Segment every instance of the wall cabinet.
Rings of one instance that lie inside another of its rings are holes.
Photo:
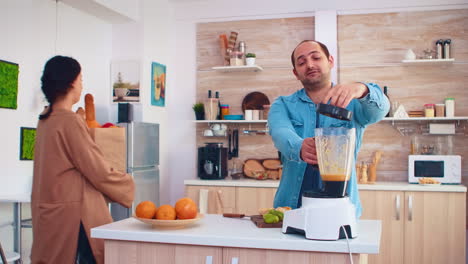
[[[465,263],[465,217],[466,209],[465,205],[466,193],[442,192],[371,191],[361,190],[360,194],[363,210],[362,219],[373,219],[382,221],[382,233],[380,254],[369,256],[369,263],[402,263],[406,264],[433,263]]]

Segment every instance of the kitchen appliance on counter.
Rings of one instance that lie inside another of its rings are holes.
[[[129,123],[119,123],[118,125],[126,128],[127,154],[127,173],[133,176],[135,184],[135,198],[132,207],[128,209],[116,203],[110,203],[110,210],[114,221],[122,220],[131,216],[135,206],[143,201],[151,201],[159,205],[159,124],[138,122],[131,122]]]
[[[201,179],[224,179],[228,175],[227,166],[228,152],[227,148],[223,147],[223,143],[216,143],[206,143],[205,142],[206,146],[198,148],[198,177]]]
[[[434,178],[443,184],[461,184],[461,156],[457,155],[408,155],[408,183],[419,183],[419,178],[426,177]]]
[[[355,128],[332,127],[328,128],[315,128],[315,137],[317,152],[318,164],[323,186],[322,190],[317,192],[313,191],[305,191],[302,197],[302,207],[298,209],[287,211],[284,214],[282,233],[288,233],[295,232],[304,233],[307,239],[322,240],[337,240],[343,238],[355,238],[358,234],[355,208],[346,193],[348,183],[354,163],[355,139]]]

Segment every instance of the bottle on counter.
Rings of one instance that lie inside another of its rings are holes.
[[[444,53],[443,51],[444,55],[443,58],[445,59],[449,59],[451,55],[450,53],[451,51],[451,39],[448,39],[444,41]]]
[[[218,111],[216,117],[217,120],[221,120],[222,119],[221,110],[221,105],[220,100],[219,91],[216,91],[215,94],[215,98],[217,99],[218,103]]]
[[[205,111],[205,119],[208,120],[216,120],[217,117],[219,112],[219,100],[216,98],[214,98],[213,99],[211,90],[209,90],[208,93],[208,98],[205,104],[204,103]]]
[[[390,99],[388,95],[388,87],[386,86],[384,86],[384,91],[382,92],[386,95],[390,102]],[[395,111],[397,109],[389,109],[389,111],[386,115],[385,117],[390,117],[390,113],[391,111]]]
[[[445,116],[448,117],[454,117],[455,115],[455,99],[451,97],[447,97],[446,99],[445,97]]]
[[[444,58],[444,54],[443,50],[444,42],[442,39],[440,39],[436,41],[436,53],[437,59],[442,59]]]

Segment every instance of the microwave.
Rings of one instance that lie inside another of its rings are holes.
[[[408,179],[409,183],[419,183],[419,178],[426,177],[434,178],[435,179],[443,184],[461,184],[461,156],[457,155],[409,155],[408,160]]]

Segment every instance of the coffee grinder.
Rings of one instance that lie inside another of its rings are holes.
[[[317,152],[318,164],[323,186],[322,190],[317,192],[309,191],[304,192],[302,198],[302,207],[285,212],[283,222],[282,233],[291,233],[295,232],[304,233],[307,239],[322,240],[336,240],[347,237],[354,238],[358,235],[357,223],[355,206],[352,203],[346,193],[347,186],[350,178],[354,160],[355,143],[356,139],[355,128],[333,127],[327,128],[315,128],[315,140]],[[352,115],[347,114],[348,118]]]

